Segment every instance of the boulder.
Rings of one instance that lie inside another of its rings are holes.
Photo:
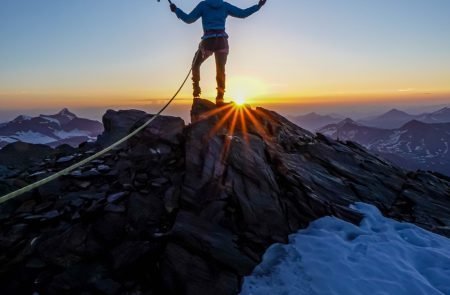
[[[97,142],[105,146],[106,146],[124,137],[149,120],[153,116],[142,111],[136,110],[118,111],[108,110],[103,117],[104,131],[98,138]],[[183,120],[181,118],[165,116],[159,116],[148,126],[133,139],[133,142],[139,142],[143,140],[148,141],[161,141],[173,144],[178,144],[185,125]]]
[[[55,151],[47,145],[36,144],[32,144],[21,142],[16,142],[7,145],[0,150],[0,164],[22,169],[28,167],[32,166],[37,163],[41,161],[53,153]]]

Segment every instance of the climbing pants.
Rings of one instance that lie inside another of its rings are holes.
[[[224,37],[216,37],[210,38],[204,40],[200,43],[199,48],[194,59],[192,72],[194,73],[192,78],[194,87],[194,97],[199,97],[201,90],[199,85],[200,79],[200,68],[203,62],[208,59],[211,55],[215,54],[216,68],[216,74],[217,88],[218,98],[222,100],[225,91],[226,83],[226,79],[225,68],[229,51],[228,39]]]

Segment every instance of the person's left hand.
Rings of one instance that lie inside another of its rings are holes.
[[[260,7],[261,7],[266,4],[266,1],[268,0],[260,0],[258,4]]]
[[[170,6],[170,10],[173,12],[175,12],[177,8],[177,6],[175,4],[171,3]]]

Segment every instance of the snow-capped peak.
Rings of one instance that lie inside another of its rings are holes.
[[[27,121],[32,119],[32,117],[24,115],[20,115],[14,119],[13,122]]]
[[[68,117],[71,120],[75,119],[77,117],[74,113],[70,112],[67,108],[63,108],[59,113],[58,111],[57,115]]]
[[[36,117],[30,117],[22,115],[11,121],[4,124],[0,124],[0,149],[7,143],[12,143],[18,141],[39,144],[46,144],[52,146],[56,146],[65,143],[76,146],[80,143],[85,141],[92,140],[103,131],[103,127],[101,123],[96,121],[80,118],[73,114],[66,107],[57,113],[52,115],[40,115]]]

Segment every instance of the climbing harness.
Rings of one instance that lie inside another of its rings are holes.
[[[0,197],[0,204],[4,203],[9,200],[40,187],[45,184],[57,179],[94,160],[105,154],[133,137],[154,121],[157,118],[165,111],[178,95],[184,86],[192,72],[192,66],[196,60],[198,56],[198,51],[194,58],[193,62],[189,71],[186,77],[181,85],[171,99],[151,118],[138,128],[126,136],[106,148],[87,158],[64,169],[50,176],[31,184],[20,189]]]

